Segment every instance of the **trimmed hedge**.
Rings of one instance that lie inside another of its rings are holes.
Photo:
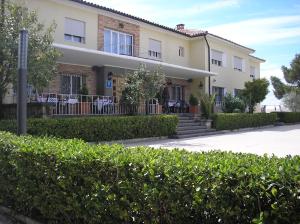
[[[245,223],[298,223],[300,219],[300,202],[299,198],[300,180],[300,156],[281,158],[221,152],[212,152],[192,153],[187,151],[154,149],[144,147],[128,148],[119,145],[109,146],[90,145],[78,140],[62,140],[49,138],[19,137],[12,134],[0,132],[0,204],[11,208],[25,215],[32,217],[45,223],[146,223]]]
[[[295,123],[300,122],[300,112],[276,112],[278,119],[280,122],[289,123]]]
[[[213,123],[214,127],[218,130],[230,130],[242,128],[252,127],[256,127],[275,124],[274,123],[276,122],[277,118],[276,114],[272,113],[256,113],[252,114],[242,113],[219,113],[214,115],[213,119]]]
[[[28,133],[32,135],[41,136],[51,136],[70,139],[71,138],[78,138],[86,141],[93,142],[117,140],[137,138],[168,136],[174,134],[176,131],[178,120],[177,116],[169,115],[156,115],[154,116],[115,116],[68,118],[58,118],[54,119],[50,118],[46,119],[28,119]],[[0,120],[0,130],[4,131],[8,131],[16,133],[16,120]]]

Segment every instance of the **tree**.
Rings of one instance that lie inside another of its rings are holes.
[[[248,107],[249,109],[249,113],[253,113],[255,109],[255,105],[263,101],[268,93],[269,91],[268,92],[269,81],[264,78],[262,79],[258,79],[251,81],[245,83],[245,88],[242,92],[241,96]]]
[[[283,83],[280,79],[274,76],[271,77],[272,84],[274,89],[274,95],[279,99],[283,99],[284,105],[292,111],[299,111],[300,105],[300,54],[296,54],[295,57],[290,64],[290,68],[288,68],[284,66],[282,66],[282,71],[284,75],[284,78],[287,84]]]
[[[146,102],[146,112],[148,115],[148,109],[149,101],[155,97],[165,82],[165,75],[162,73],[160,68],[154,71],[148,71],[145,64],[140,64],[138,70],[128,74],[127,75],[124,88],[122,95],[123,102],[128,105],[133,106],[137,106],[143,98]]]
[[[37,12],[29,10],[21,5],[15,4],[1,0],[1,12],[0,25],[1,29],[0,38],[0,110],[1,112],[2,100],[8,89],[9,85],[15,85],[17,80],[17,69],[18,51],[19,31],[24,28],[28,30],[29,34],[28,59],[28,83],[33,86],[37,91],[41,91],[48,86],[49,81],[53,78],[57,70],[57,59],[62,55],[59,51],[53,47],[53,36],[56,26],[54,22],[48,27],[46,27],[42,24],[38,22]]]
[[[286,94],[285,95],[283,99],[284,106],[288,108],[293,112],[300,112],[300,92],[294,91],[292,91]]]

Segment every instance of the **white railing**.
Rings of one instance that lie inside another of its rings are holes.
[[[36,102],[45,103],[49,105],[51,109],[51,115],[114,115],[137,114],[146,114],[146,103],[142,101],[139,105],[130,107],[122,103],[115,97],[111,96],[87,95],[77,95],[61,94],[45,93],[36,97]],[[148,108],[148,114],[157,114],[161,113],[159,107],[158,100],[154,99],[149,101]]]

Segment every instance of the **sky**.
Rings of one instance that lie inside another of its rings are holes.
[[[270,78],[270,76],[276,76],[283,79],[283,75],[281,69],[281,65],[289,66],[296,53],[300,53],[300,0],[183,0],[114,0],[88,0],[88,1],[124,12],[170,27],[175,28],[176,24],[184,23],[186,28],[206,30],[212,33],[246,46],[257,50],[253,55],[267,60],[261,66],[261,77]],[[269,105],[275,105],[282,104],[275,97],[272,92],[272,86],[270,85],[270,92],[265,100],[262,104]]]

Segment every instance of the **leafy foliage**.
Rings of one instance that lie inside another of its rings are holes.
[[[245,104],[243,100],[238,97],[234,97],[231,93],[227,94],[226,95],[224,98],[224,104],[222,105],[222,109],[224,113],[234,113],[235,111],[244,112],[245,110]]]
[[[199,103],[198,98],[192,94],[191,94],[189,98],[189,104],[193,106],[197,106]]]
[[[161,88],[165,82],[165,77],[159,67],[156,71],[151,71],[147,70],[146,65],[140,64],[138,70],[131,73],[127,74],[123,93],[122,94],[123,102],[131,106],[135,106],[139,104],[139,103],[143,98],[147,102],[155,97],[159,93]]]
[[[33,135],[42,136],[53,136],[61,138],[78,138],[83,140],[92,142],[105,141],[151,137],[168,136],[175,133],[178,121],[177,116],[169,115],[158,115],[156,116],[120,116],[92,117],[70,118],[48,119],[39,119],[33,118],[28,120],[28,133]],[[16,120],[0,120],[0,130],[16,132]]]
[[[208,119],[212,118],[212,115],[214,111],[215,95],[216,94],[214,94],[210,96],[207,94],[202,94],[200,97],[200,101],[201,111],[203,116]]]
[[[282,66],[282,71],[284,75],[285,80],[288,84],[283,83],[279,78],[272,76],[271,78],[272,84],[274,88],[274,95],[279,99],[283,99],[284,105],[292,111],[300,111],[300,54],[296,54],[294,59],[292,61],[289,68]]]
[[[28,58],[28,82],[32,85],[39,91],[48,85],[49,81],[54,77],[53,75],[57,69],[56,61],[61,55],[59,51],[52,46],[53,40],[54,42],[53,35],[56,27],[55,22],[47,28],[42,24],[38,22],[38,17],[37,12],[28,10],[28,9],[18,4],[14,4],[8,1],[7,3],[4,3],[5,9],[5,13],[0,15],[1,16],[0,20],[3,21],[3,25],[1,22],[0,43],[0,90],[0,98],[2,99],[7,90],[9,84],[16,83],[17,75],[17,70],[19,31],[24,28],[28,29],[29,35]]]
[[[253,113],[255,109],[255,105],[263,101],[268,93],[269,91],[268,92],[269,81],[264,78],[262,79],[258,79],[251,81],[245,83],[245,88],[246,89],[242,90],[242,96],[245,102],[249,109],[249,113]]]
[[[286,123],[295,123],[300,122],[300,112],[276,112],[277,116],[279,121]]]
[[[290,84],[294,86],[296,86],[300,88],[300,54],[296,54],[294,59],[292,61],[290,65],[290,68],[285,67],[287,66],[282,66],[282,71],[284,75],[285,81]]]
[[[218,130],[230,130],[242,128],[252,127],[256,127],[275,124],[277,117],[275,113],[266,114],[268,113],[243,114],[242,113],[234,114],[236,113],[227,114],[219,113],[214,115],[213,123],[215,128]]]
[[[180,223],[256,223],[296,223],[300,220],[299,205],[299,193],[300,183],[299,166],[300,156],[282,158],[244,154],[236,154],[229,152],[213,152],[193,153],[181,150],[174,150],[154,149],[145,147],[129,148],[118,145],[90,145],[78,140],[61,140],[49,138],[20,137],[7,133],[0,133],[0,203],[24,214],[47,223],[100,223],[114,224],[119,223]]]

